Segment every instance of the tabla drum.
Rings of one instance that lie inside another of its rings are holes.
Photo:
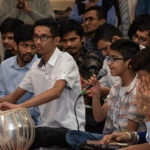
[[[35,135],[35,128],[34,123],[27,109],[23,108],[19,108],[21,109],[16,109],[5,111],[0,111],[0,150],[28,150],[31,145],[33,142]]]

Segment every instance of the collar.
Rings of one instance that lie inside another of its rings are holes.
[[[17,62],[17,57],[19,56],[14,56],[14,60],[12,62],[10,66],[16,69],[18,69],[25,68],[30,69],[32,65],[38,58],[36,54],[35,55],[32,60],[23,67],[20,67]]]
[[[56,46],[55,50],[52,55],[49,59],[47,63],[45,64],[48,64],[52,66],[53,68],[58,58],[61,54],[62,53]],[[38,65],[39,68],[40,66],[40,68],[44,65],[44,61],[42,57]]]
[[[137,84],[137,75],[136,75],[128,87],[127,92],[126,90],[126,94],[130,93],[133,89],[134,90]],[[122,82],[120,81],[121,82],[117,85],[113,87],[115,88],[112,88],[112,90],[113,96],[118,95],[119,91],[118,89],[122,86]]]

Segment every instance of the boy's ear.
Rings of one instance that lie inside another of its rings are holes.
[[[81,42],[84,43],[85,38],[83,37],[85,36],[81,37]]]
[[[128,59],[126,62],[127,65],[130,70],[131,68],[131,64],[130,66],[131,59]]]
[[[106,19],[100,19],[99,21],[100,25],[104,25],[102,24],[106,23]]]
[[[112,42],[116,41],[117,40],[122,39],[118,36],[113,36],[112,38]]]

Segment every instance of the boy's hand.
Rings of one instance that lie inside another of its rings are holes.
[[[14,104],[6,102],[2,102],[1,104],[0,102],[0,110],[5,111],[5,110],[16,109],[20,107],[16,104]]]

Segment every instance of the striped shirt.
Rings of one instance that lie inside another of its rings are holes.
[[[110,93],[108,96],[106,100],[108,104],[107,118],[106,119],[104,128],[103,133],[105,134],[109,134],[116,131],[122,131],[127,129],[127,127],[128,119],[132,120],[140,124],[139,125],[138,131],[144,131],[146,128],[144,120],[144,116],[141,116],[137,111],[134,104],[132,104],[133,100],[134,100],[132,96],[135,95],[136,95],[136,88],[137,80],[136,76],[129,86],[126,87],[122,87],[121,84],[113,87],[113,89],[112,87]]]

